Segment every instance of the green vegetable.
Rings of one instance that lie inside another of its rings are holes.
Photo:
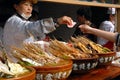
[[[34,66],[34,65],[28,62],[24,61],[19,61],[18,63],[25,66]]]

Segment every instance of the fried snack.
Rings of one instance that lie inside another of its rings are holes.
[[[92,51],[90,50],[84,45],[80,42],[78,42],[77,46],[85,53],[92,53]]]
[[[25,59],[29,59],[38,63],[42,65],[53,64],[55,64],[59,62],[59,58],[56,57],[52,55],[50,55],[46,53],[41,49],[40,45],[33,44],[29,43],[24,43],[24,48],[20,49],[20,48],[13,47],[13,50],[14,56],[22,60]]]
[[[102,53],[111,52],[111,50],[105,47],[101,46],[101,45],[94,42],[85,37],[77,36],[79,37],[73,38],[72,36],[71,41],[73,43],[75,47],[77,47],[83,51],[83,52],[88,53]],[[76,46],[76,44],[77,44],[77,45]]]
[[[49,49],[50,53],[51,53],[56,56],[59,57],[66,59],[73,59],[86,58],[90,56],[86,54],[83,54],[83,52],[81,52],[77,49],[73,47],[71,47],[67,45],[66,44],[61,42],[57,40],[52,40],[50,43]]]

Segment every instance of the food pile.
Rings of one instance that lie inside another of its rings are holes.
[[[13,55],[19,59],[21,64],[33,66],[50,66],[51,65],[52,66],[60,64],[60,62],[64,62],[64,60],[54,56],[55,55],[49,54],[51,53],[47,53],[40,47],[42,46],[31,43],[24,43],[24,47],[22,49],[14,47],[13,50]]]
[[[13,78],[18,77],[25,74],[30,72],[30,70],[24,67],[17,63],[13,63],[8,60],[4,62],[1,60],[0,61],[0,79],[5,78]]]
[[[23,43],[23,47],[22,48],[12,47],[12,53],[14,56],[14,57],[18,59],[18,63],[13,63],[8,60],[7,59],[7,63],[2,61],[1,59],[0,64],[1,65],[3,66],[0,66],[0,75],[1,79],[3,77],[7,78],[16,77],[20,75],[25,73],[30,72],[28,69],[20,65],[28,66],[39,67],[42,69],[42,67],[44,68],[48,67],[63,66],[63,68],[65,64],[69,64],[67,60],[71,60],[73,61],[73,65],[70,66],[73,66],[73,71],[79,70],[79,71],[84,69],[87,70],[94,68],[97,64],[98,56],[94,55],[97,54],[104,54],[108,52],[110,52],[112,51],[107,48],[95,43],[92,41],[84,37],[78,37],[74,38],[72,37],[69,43],[64,42],[56,40],[57,39],[48,41],[47,43],[43,41],[40,43],[41,42],[29,43]],[[90,69],[85,69],[86,66],[88,66],[90,67],[88,68]],[[79,68],[77,66],[82,66],[83,67]],[[93,66],[91,68],[89,65]],[[83,63],[85,66],[83,66]],[[70,68],[71,70],[71,67]]]
[[[49,68],[50,67],[55,68],[57,66],[65,66],[63,65],[68,64],[67,60],[71,60],[73,61],[73,65],[71,65],[73,69],[73,71],[89,70],[95,67],[97,67],[96,66],[98,62],[98,55],[95,54],[106,54],[108,52],[113,52],[107,48],[95,43],[92,41],[84,37],[78,37],[74,38],[72,37],[69,43],[64,42],[56,40],[56,39],[50,41],[46,43],[45,41],[38,41],[30,43],[23,43],[23,47],[21,48],[13,47],[13,52],[12,52],[14,56],[18,59],[19,59],[19,63],[26,66],[32,66],[36,68],[36,69],[39,68],[41,70],[45,68]],[[43,75],[41,72],[40,75]],[[106,61],[106,58],[105,59]]]
[[[24,43],[22,48],[19,48],[13,47],[13,54],[18,60],[19,58],[18,63],[19,63],[26,66],[30,66],[34,68],[35,69],[37,74],[36,75],[36,79],[39,80],[62,80],[67,78],[70,74],[72,70],[73,63],[72,60],[67,60],[57,57],[52,54],[48,52],[47,51],[46,53],[47,49],[43,49],[43,47],[47,48],[47,47],[43,45],[42,46],[39,44],[43,44],[43,40],[42,43],[37,42],[39,43],[34,42],[36,43]]]
[[[91,58],[93,55],[90,54],[100,54],[98,53],[103,54],[109,52],[111,52],[111,50],[107,48],[95,43],[87,38],[83,37],[79,37],[81,36],[74,38],[72,36],[70,43],[71,45],[72,43],[72,46],[66,45],[68,44],[57,40],[51,40],[49,47],[49,49],[50,53],[51,53],[56,56],[59,57],[66,59],[80,59],[87,58]]]
[[[61,42],[57,40],[53,40],[50,42],[49,49],[50,53],[58,57],[60,57],[66,59],[75,59],[88,58],[90,57],[90,54],[83,53],[83,52],[73,46],[70,46],[65,43]]]
[[[92,41],[87,38],[79,36],[80,37],[73,38],[72,36],[71,41],[71,42],[74,46],[75,47],[79,49],[85,53],[93,53],[100,54],[98,53],[103,54],[109,52],[111,52],[111,50],[107,48],[100,45],[101,44],[96,44],[96,43]]]
[[[60,63],[62,61],[63,63],[63,59],[88,59],[94,57],[93,53],[94,54],[100,54],[98,53],[103,54],[109,52],[110,52],[112,51],[107,48],[95,43],[92,41],[84,37],[79,36],[79,37],[74,38],[72,37],[70,41],[71,46],[68,43],[56,40],[57,39],[49,41],[49,43],[47,43],[47,47],[43,48],[41,48],[45,46],[40,47],[42,46],[38,43],[25,43],[24,42],[23,47],[22,49],[15,47],[13,49],[13,55],[19,59],[21,64],[24,64],[34,66],[41,66],[56,65]],[[43,42],[42,43],[43,45]]]

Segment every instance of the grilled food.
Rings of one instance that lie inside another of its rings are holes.
[[[88,39],[89,38],[78,36],[80,37],[73,38],[72,36],[71,41],[73,43],[75,47],[77,47],[83,51],[83,52],[88,53],[104,53],[111,52],[111,50],[96,43]]]
[[[41,49],[40,45],[38,45],[30,43],[24,43],[24,48],[20,49],[20,48],[13,47],[13,50],[14,56],[21,60],[30,64],[34,66],[42,66],[46,65],[55,64],[60,63],[58,62],[62,59],[56,57],[53,55],[51,55],[45,52]]]
[[[66,59],[78,59],[91,57],[89,56],[91,55],[84,53],[78,49],[73,47],[69,46],[66,44],[57,40],[52,40],[50,43],[49,49],[50,53],[51,53],[56,56],[59,57]]]

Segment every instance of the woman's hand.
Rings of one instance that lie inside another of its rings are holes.
[[[79,27],[83,33],[91,33],[92,27],[89,26],[85,24],[84,25],[80,25]]]
[[[73,18],[66,16],[64,16],[57,19],[57,20],[59,24],[67,24],[68,26],[68,27],[72,28],[75,24],[72,19]],[[72,27],[72,25],[73,25],[73,26]]]

